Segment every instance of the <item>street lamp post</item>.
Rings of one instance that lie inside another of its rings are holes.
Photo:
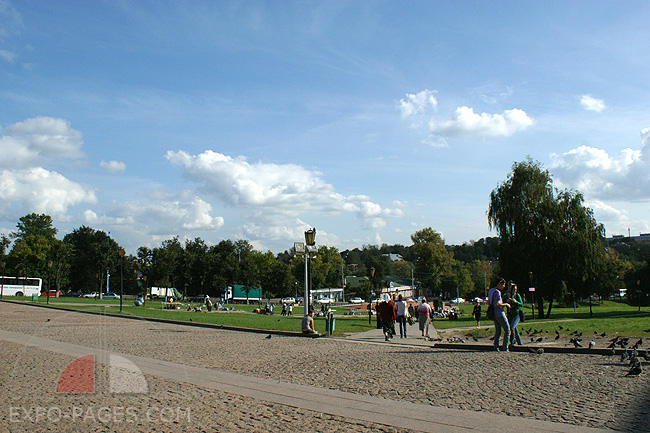
[[[121,247],[118,252],[120,257],[120,267],[121,275],[120,296],[120,313],[122,313],[123,301],[123,259],[125,252],[124,248]]]
[[[1,282],[0,283],[1,284],[0,289],[0,299],[2,299],[4,286],[4,273],[6,264],[3,260],[3,262],[0,262],[0,266],[2,269],[2,271],[0,275]]]
[[[47,262],[48,272],[48,283],[46,300],[46,304],[49,304],[50,290],[50,278],[51,268],[53,264],[53,263],[51,260]]]
[[[312,288],[311,281],[311,253],[315,251],[315,241],[316,231],[315,227],[305,231],[305,242],[306,246],[305,251],[306,256],[305,261],[306,265],[305,269],[306,273],[305,284],[305,314],[308,314],[309,312],[311,300],[311,292]]]
[[[536,317],[535,316],[534,294],[535,289],[532,284],[533,276],[533,271],[529,272],[529,278],[530,282],[529,287],[529,291],[531,294],[531,300],[532,314],[532,318]]]

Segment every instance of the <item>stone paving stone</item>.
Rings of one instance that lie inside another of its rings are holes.
[[[56,340],[190,365],[365,395],[385,396],[394,400],[568,423],[579,426],[603,427],[626,431],[647,431],[650,424],[650,376],[645,372],[637,378],[624,377],[629,367],[615,359],[591,355],[474,352],[349,342],[338,339],[308,339],[278,336],[267,339],[258,334],[161,324],[55,311],[44,312],[39,308],[0,303],[0,328]],[[308,423],[314,415],[290,410],[276,404],[271,411],[282,414],[273,418],[253,419],[239,412],[230,418],[220,410],[226,424],[240,431],[257,427],[271,419],[284,421],[273,425],[272,431],[284,431],[287,423],[283,416],[296,417]],[[28,350],[8,349],[4,344],[0,354],[3,360],[18,359],[11,365],[23,365],[28,358]],[[355,421],[335,420],[326,431],[336,431],[337,422],[351,427]],[[387,431],[384,426],[363,423],[369,431]],[[213,423],[212,414],[196,418]],[[211,411],[201,399],[200,411]],[[55,362],[49,357],[37,361],[51,364]],[[210,392],[191,390],[205,398]],[[47,370],[57,371],[59,364],[47,366]],[[8,403],[3,389],[3,409]],[[325,415],[319,422],[327,423],[329,418]],[[163,382],[171,388],[180,386]],[[170,398],[164,393],[159,400]],[[250,399],[254,405],[263,404]]]

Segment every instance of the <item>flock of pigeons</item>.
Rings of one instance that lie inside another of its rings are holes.
[[[639,376],[643,370],[642,359],[650,363],[650,349],[640,350],[645,339],[639,338],[634,344],[630,345],[630,338],[617,336],[610,339],[605,356],[616,356],[617,348],[620,353],[620,362],[629,364],[630,369],[625,376]],[[560,332],[568,333],[569,339],[565,346],[572,345],[577,348],[584,348],[583,339],[583,333],[576,331],[570,332],[569,328],[565,329],[560,325],[555,331],[554,340],[559,340],[562,334]],[[521,332],[530,338],[530,343],[541,343],[547,338],[539,335],[549,331],[546,331],[529,328]],[[455,337],[447,338],[447,342],[454,343],[465,343],[465,339]],[[543,348],[530,347],[529,352],[539,354],[544,353]],[[587,344],[588,349],[594,349],[597,343],[592,339]],[[594,330],[594,336],[606,337],[606,333],[599,334]],[[470,337],[476,342],[480,341],[475,336]],[[643,332],[650,332],[649,328]],[[493,340],[493,336],[488,339]]]

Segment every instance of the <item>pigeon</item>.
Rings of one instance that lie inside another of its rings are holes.
[[[589,343],[589,349],[591,349],[595,347],[595,343],[592,339]]]
[[[559,325],[558,326],[558,327],[561,331],[563,328],[563,327]]]
[[[492,336],[488,339],[492,341],[494,338],[494,336]]]
[[[542,341],[543,341],[543,337],[539,337],[537,340],[534,341],[538,343]]]
[[[271,339],[272,338],[272,334],[270,334],[266,337],[264,338],[266,339]]]
[[[476,342],[480,341],[474,336],[472,336],[473,340]]]
[[[573,339],[569,342],[572,342],[576,348],[579,347],[583,347],[582,345],[578,339]]]
[[[622,352],[620,362],[623,362],[627,360],[628,358],[628,354],[627,350],[626,350]]]
[[[49,322],[50,321],[49,317],[47,320],[46,318],[46,322]]]
[[[601,334],[600,337],[606,337],[606,333],[605,332]]]
[[[650,332],[650,328],[645,330],[643,331],[645,332]]]
[[[557,340],[561,337],[560,336],[558,333],[555,338],[555,340]]]
[[[530,347],[528,348],[529,352],[537,354],[542,354],[544,353],[544,349],[542,348],[534,348]]]
[[[642,367],[640,362],[639,362],[632,367],[626,375],[627,376],[638,376],[642,371]]]

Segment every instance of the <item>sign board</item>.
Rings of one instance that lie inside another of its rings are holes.
[[[533,287],[531,287],[527,290],[529,290],[529,292],[535,292],[535,288]]]
[[[304,254],[305,252],[305,244],[301,242],[294,242],[294,249],[296,254]]]

